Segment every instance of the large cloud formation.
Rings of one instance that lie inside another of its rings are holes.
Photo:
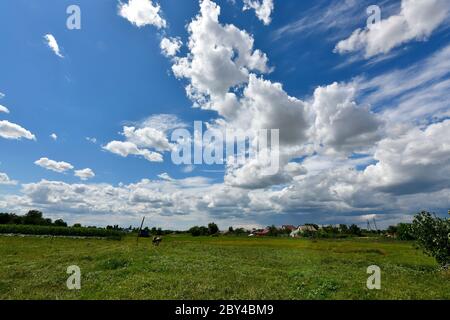
[[[179,56],[175,46],[170,52],[174,75],[185,83],[187,95],[198,108],[216,111],[218,118],[207,124],[210,129],[223,131],[229,128],[250,131],[262,129],[280,129],[280,170],[274,175],[263,175],[268,165],[265,159],[252,159],[242,164],[227,163],[223,183],[200,177],[176,179],[162,173],[157,181],[145,179],[132,184],[72,184],[46,180],[22,185],[22,196],[1,196],[0,207],[25,208],[38,206],[52,212],[69,212],[81,220],[87,216],[107,216],[109,221],[134,221],[138,215],[152,214],[154,223],[172,227],[175,215],[178,228],[209,222],[213,218],[221,224],[250,225],[258,221],[277,223],[282,216],[300,215],[321,223],[356,222],[375,215],[382,226],[408,218],[409,214],[424,208],[441,210],[449,206],[450,192],[450,135],[449,104],[438,98],[447,97],[450,78],[448,63],[450,47],[445,47],[425,59],[405,68],[386,72],[372,78],[360,77],[348,82],[325,84],[316,88],[309,97],[302,100],[288,94],[281,84],[267,79],[271,69],[266,54],[254,47],[255,41],[251,35],[235,26],[220,24],[220,6],[209,0],[201,0],[199,13],[188,26],[188,55]],[[152,161],[162,161],[162,155],[175,147],[166,139],[172,129],[185,126],[172,116],[159,115],[122,128],[123,141],[112,141],[103,148],[124,157],[134,154]],[[404,1],[403,14],[407,17],[409,1]],[[426,5],[422,14],[428,13]]]
[[[315,115],[315,123],[314,123],[316,143],[323,145],[332,151],[350,154],[356,151],[365,151],[373,146],[375,142],[381,138],[380,128],[382,127],[382,120],[368,109],[358,106],[355,101],[356,97],[356,88],[352,85],[345,85],[334,83],[328,86],[317,88],[314,93],[314,98],[311,106]]]

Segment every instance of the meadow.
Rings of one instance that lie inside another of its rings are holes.
[[[152,246],[150,239],[140,239],[138,244],[135,237],[127,236],[120,241],[101,239],[79,239],[58,237],[50,238],[40,237],[0,236],[0,299],[450,299],[450,272],[440,270],[434,259],[424,255],[420,250],[415,249],[412,242],[407,242],[377,238],[366,239],[316,240],[281,238],[213,237],[193,237],[186,235],[166,236],[159,247]],[[368,265],[377,265],[382,269],[381,290],[368,290],[365,285],[368,276],[366,272]],[[81,267],[81,290],[68,290],[66,286],[67,275],[66,270],[71,264]]]

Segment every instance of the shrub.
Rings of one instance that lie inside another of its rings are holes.
[[[243,228],[238,228],[236,229],[235,230],[235,234],[238,235],[248,235],[250,232]]]
[[[269,231],[267,235],[270,236],[276,237],[277,236],[281,233],[280,232],[273,224],[272,226],[268,227]]]
[[[349,234],[357,236],[361,236],[362,235],[362,231],[357,225],[353,224],[349,227],[348,231],[349,233]]]
[[[60,227],[67,227],[67,223],[62,220],[63,219],[59,219],[54,221],[54,225]]]
[[[450,261],[450,219],[442,219],[424,211],[415,216],[411,229],[412,233],[416,239],[419,246],[428,255],[434,257],[439,264],[445,268],[448,268]]]
[[[400,240],[415,240],[415,237],[413,233],[412,226],[411,224],[401,223],[399,224],[398,224],[396,229],[397,238]]]
[[[397,226],[389,226],[387,230],[387,233],[391,235],[396,235],[398,230]]]
[[[196,237],[201,236],[206,236],[211,234],[209,234],[209,230],[207,227],[203,226],[196,226],[189,229],[189,234],[190,232],[192,236]]]
[[[202,235],[201,232],[200,227],[196,226],[193,227],[189,229],[189,234],[190,232],[192,236],[197,237]]]
[[[122,236],[121,232],[114,230],[87,228],[62,227],[50,226],[26,225],[13,225],[10,224],[6,225],[0,225],[0,234],[14,234],[37,235],[60,236],[69,236],[92,237],[105,237],[111,239],[115,239],[119,240]]]

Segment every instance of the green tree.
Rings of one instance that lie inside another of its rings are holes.
[[[217,224],[213,223],[209,223],[208,226],[208,234],[210,235],[214,235],[218,233],[219,232],[219,228],[218,228]]]
[[[10,224],[14,223],[14,219],[19,216],[14,214],[4,213],[0,213],[0,224]]]
[[[274,225],[271,226],[267,228],[269,228],[269,231],[267,235],[270,236],[278,236],[280,232],[279,232],[278,228]]]
[[[43,213],[39,211],[35,210],[30,210],[25,216],[23,219],[23,223],[27,225],[45,225],[46,223],[44,218],[43,220]]]
[[[348,226],[345,224],[341,224],[340,223],[339,228],[340,233],[345,234],[349,233],[348,232]]]
[[[189,229],[189,234],[190,232],[192,236],[197,237],[201,235],[201,232],[199,227],[197,226],[195,226]]]
[[[397,235],[398,228],[396,227],[398,226],[389,226],[387,230],[387,233],[391,235]]]
[[[238,228],[234,230],[234,233],[237,235],[248,234],[248,232],[243,228]]]
[[[54,223],[55,226],[63,227],[67,227],[67,223],[62,220],[63,219],[57,219],[59,220],[55,220]]]
[[[357,225],[353,224],[349,227],[349,234],[353,235],[360,236],[362,235],[362,231]]]
[[[405,223],[401,223],[397,225],[397,232],[396,232],[398,240],[415,240],[415,237],[413,233],[412,226],[413,225]]]
[[[444,268],[448,268],[450,264],[450,219],[445,219],[439,218],[425,211],[423,211],[415,216],[411,229],[412,233],[417,240],[418,244],[427,255],[434,257],[439,264]]]

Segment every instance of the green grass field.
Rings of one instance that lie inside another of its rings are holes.
[[[277,238],[254,238],[237,237],[195,238],[188,236],[166,236],[160,247],[152,247],[150,239],[140,239],[137,246],[135,237],[126,237],[121,241],[90,239],[21,237],[0,236],[0,299],[450,299],[450,272],[439,271],[435,261],[414,248],[412,243],[377,239],[324,240],[315,241],[299,239]],[[79,265],[82,273],[82,289],[77,292],[66,289],[66,270],[69,265]],[[373,263],[382,268],[382,290],[368,290],[366,286],[366,268]]]

